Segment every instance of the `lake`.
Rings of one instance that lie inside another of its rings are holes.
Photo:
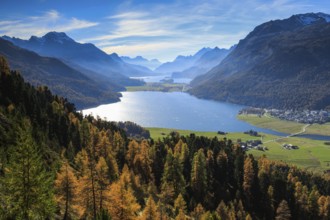
[[[132,121],[144,127],[157,127],[179,129],[201,131],[243,132],[252,129],[261,132],[283,136],[285,134],[267,129],[259,128],[237,119],[236,116],[240,109],[246,106],[232,104],[224,102],[219,102],[208,100],[199,99],[186,93],[178,92],[167,93],[163,92],[155,92],[143,91],[141,92],[122,92],[121,102],[103,105],[93,108],[83,110],[83,114],[91,114],[112,121]]]

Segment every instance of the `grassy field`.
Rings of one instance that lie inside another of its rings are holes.
[[[251,136],[241,133],[229,133],[226,135],[220,135],[216,133],[218,132],[204,132],[200,131],[184,130],[173,129],[161,128],[145,128],[148,129],[150,132],[150,134],[152,138],[156,140],[156,139],[160,138],[165,137],[173,131],[176,131],[180,133],[180,135],[186,136],[191,134],[193,133],[198,136],[203,136],[211,138],[215,137],[215,136],[219,138],[225,138],[223,137],[229,138],[233,140],[238,140],[236,139],[241,138],[243,141],[251,139]]]
[[[319,124],[313,124],[307,128],[306,133],[310,134],[314,134],[321,135],[330,136],[330,123],[326,123],[321,125]]]
[[[184,91],[186,87],[186,84],[180,83],[146,83],[145,85],[141,86],[130,86],[126,87],[126,90],[130,92],[137,91],[154,91],[171,92],[180,91]]]
[[[266,128],[270,129],[289,134],[300,132],[305,124],[278,119],[273,117],[267,116],[262,116],[260,117],[256,115],[250,114],[246,115],[246,114],[242,115],[237,115],[238,119],[245,121],[258,127]],[[307,128],[305,134],[314,134],[321,135],[330,136],[330,123],[319,125],[321,124],[313,124]]]
[[[264,155],[268,158],[272,160],[281,160],[286,162],[308,170],[318,172],[322,172],[325,170],[330,169],[330,145],[325,145],[323,141],[320,141],[303,138],[291,137],[275,141],[264,144],[269,150],[267,151],[251,150],[247,151],[257,157]],[[199,136],[206,136],[211,138],[216,136],[220,139],[225,137],[234,141],[235,143],[239,138],[243,141],[249,140],[258,139],[257,137],[252,137],[248,135],[241,133],[229,133],[226,135],[219,135],[215,132],[204,132],[184,130],[174,130],[185,136],[194,133]],[[150,132],[152,138],[156,139],[164,137],[175,129],[153,128],[147,128]],[[286,150],[281,146],[285,143],[291,144],[296,145],[300,148],[297,150]],[[263,142],[264,142],[278,138],[277,136],[266,134],[262,134],[262,138]]]
[[[259,117],[258,115],[250,114],[242,114],[237,116],[238,119],[245,121],[258,127],[271,129],[274,130],[288,134],[300,132],[304,124],[293,122],[281,120],[272,117],[264,116]]]

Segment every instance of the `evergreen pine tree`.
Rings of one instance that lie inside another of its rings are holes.
[[[17,145],[13,149],[8,166],[7,165],[5,175],[1,184],[1,190],[3,193],[3,200],[7,218],[22,219],[44,219],[52,217],[54,213],[53,181],[53,176],[47,173],[42,162],[40,154],[35,142],[32,140],[29,122],[25,122],[25,128],[19,130],[19,135]]]
[[[175,194],[173,199],[177,197],[180,193],[184,195],[185,189],[185,180],[183,174],[183,169],[182,164],[181,164],[177,155],[173,155],[173,153],[171,149],[169,149],[166,157],[166,161],[164,167],[164,171],[162,179],[162,191],[166,188],[172,188]]]
[[[204,154],[203,149],[199,149],[199,151],[195,153],[192,164],[191,175],[191,186],[194,193],[194,197],[195,197],[197,202],[203,202],[203,199],[206,194],[208,186],[207,185],[207,179],[206,162],[206,158]]]

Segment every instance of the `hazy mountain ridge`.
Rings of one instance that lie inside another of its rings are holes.
[[[222,62],[222,63],[211,70],[205,75],[198,77],[191,82],[193,89],[189,92],[199,97],[225,101],[254,106],[284,108],[301,108],[318,109],[330,107],[330,94],[328,89],[330,85],[330,66],[329,62],[330,56],[330,25],[324,17],[328,18],[330,16],[320,13],[316,14],[310,13],[302,15],[294,15],[287,19],[267,22],[256,27],[245,39],[241,40],[237,46]]]
[[[119,56],[115,53],[109,55],[104,52],[91,43],[80,44],[69,37],[64,33],[56,32],[50,32],[42,37],[33,36],[28,40],[24,40],[17,38],[11,38],[7,36],[3,36],[3,38],[10,41],[18,46],[35,52],[43,56],[47,56],[54,57],[71,62],[82,67],[112,78],[115,82],[118,78],[122,82],[126,80],[128,84],[121,84],[124,85],[130,85],[134,84],[134,80],[129,79],[127,76],[142,76],[152,74],[150,70],[128,64],[122,61]]]
[[[40,56],[34,52],[18,47],[7,41],[0,38],[0,54],[7,58],[11,68],[19,71],[24,77],[28,81],[34,85],[44,85],[48,86],[50,90],[59,95],[67,98],[71,101],[75,103],[77,107],[92,106],[104,102],[110,102],[119,101],[120,94],[113,92],[113,90],[118,90],[119,88],[110,84],[100,84],[75,69],[72,68],[56,58],[46,57]]]
[[[183,56],[181,55],[177,56],[175,60],[171,62],[167,62],[162,64],[162,65],[157,68],[156,68],[154,72],[160,73],[164,73],[171,74],[174,72],[179,72],[189,68],[193,66],[195,62],[199,59],[207,52],[213,50],[210,48],[203,48],[193,55],[187,56]]]
[[[125,62],[131,64],[142,66],[146,67],[152,70],[156,69],[158,67],[162,64],[158,59],[153,59],[149,60],[141,56],[137,56],[134,58],[133,58],[126,56],[121,56],[120,58]]]
[[[219,64],[233,49],[236,46],[234,46],[229,49],[220,49],[217,47],[208,51],[201,56],[194,64],[193,66],[180,72],[176,72],[172,73],[172,77],[175,78],[194,78],[199,75],[201,75],[207,72],[215,66]]]

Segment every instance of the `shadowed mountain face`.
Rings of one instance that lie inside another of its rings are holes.
[[[110,102],[119,101],[119,94],[113,91],[124,89],[117,85],[109,83],[101,83],[88,77],[75,69],[72,68],[64,63],[59,59],[47,57],[43,57],[31,51],[17,47],[10,42],[0,38],[0,55],[4,56],[8,61],[11,68],[19,71],[24,77],[28,81],[34,85],[46,85],[55,93],[66,98],[75,103],[78,108],[96,105],[103,102]]]
[[[143,76],[152,74],[152,71],[144,67],[135,65],[128,64],[122,61],[118,55],[114,53],[109,55],[98,48],[94,45],[89,43],[83,44],[76,42],[64,33],[54,32],[50,32],[41,38],[33,36],[28,40],[23,40],[16,38],[12,38],[5,36],[3,38],[10,41],[18,46],[35,52],[43,56],[55,57],[65,61],[65,62],[72,63],[83,68],[99,73],[112,79],[122,85],[131,85],[137,82],[128,78],[127,76]]]
[[[193,80],[191,84],[193,87],[190,92],[199,97],[226,101],[253,106],[297,109],[298,108],[321,109],[330,107],[330,90],[328,89],[330,85],[330,43],[330,16],[325,14],[320,13],[316,14],[310,13],[311,14],[296,15],[284,20],[271,21],[256,27],[245,39],[241,40],[235,49],[217,66],[204,75]]]

